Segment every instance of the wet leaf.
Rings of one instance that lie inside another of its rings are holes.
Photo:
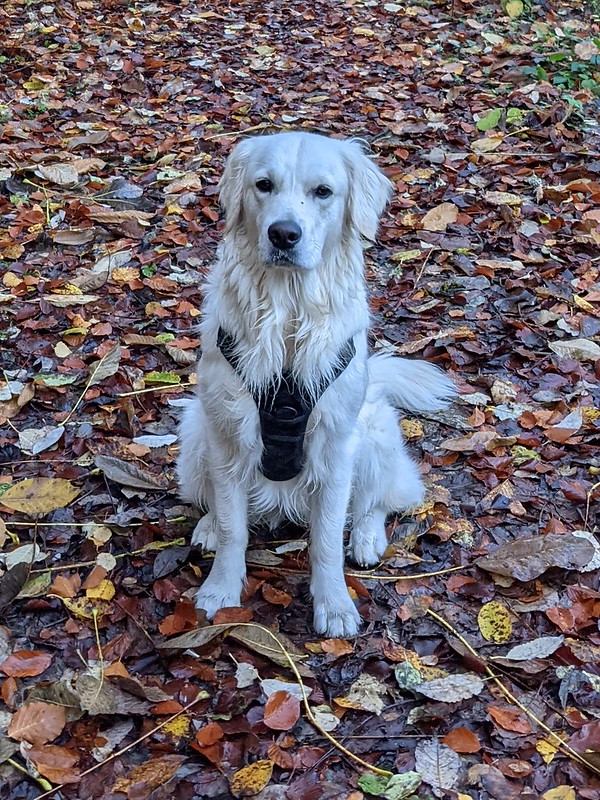
[[[18,650],[14,652],[5,660],[0,665],[0,671],[8,676],[17,677],[30,677],[39,675],[46,671],[52,662],[52,654],[39,651]]]
[[[289,730],[295,725],[299,718],[300,714],[300,703],[298,698],[286,691],[277,691],[270,695],[267,701],[264,712],[264,724],[268,727],[275,730]]]

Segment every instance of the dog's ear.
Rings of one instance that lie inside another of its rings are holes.
[[[229,229],[241,223],[243,216],[243,206],[244,174],[252,143],[252,139],[246,139],[236,145],[227,160],[223,174],[218,185],[220,203],[225,212],[226,218],[226,228]]]
[[[393,193],[393,184],[377,166],[369,156],[364,144],[358,140],[348,141],[345,156],[350,178],[348,208],[348,223],[365,239],[372,242],[375,238],[381,215]]]

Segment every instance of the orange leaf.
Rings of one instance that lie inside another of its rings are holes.
[[[71,598],[75,596],[81,585],[81,577],[76,573],[67,577],[66,576],[58,575],[54,580],[50,588],[50,593],[63,597]]]
[[[262,587],[262,593],[264,598],[267,602],[285,607],[289,606],[292,601],[292,597],[286,592],[275,588],[266,582]]]
[[[0,666],[0,671],[4,672],[7,676],[18,677],[30,677],[42,674],[50,665],[52,661],[52,655],[41,651],[34,651],[20,650],[12,653]]]
[[[354,647],[350,642],[340,639],[335,638],[331,639],[327,639],[321,642],[321,646],[323,651],[331,655],[333,655],[337,658],[343,655],[349,654],[354,652]]]
[[[196,740],[200,745],[204,747],[213,745],[222,738],[224,735],[223,729],[216,723],[210,722],[199,730],[196,732]]]
[[[264,720],[264,724],[268,727],[275,730],[288,730],[293,727],[298,720],[300,715],[300,703],[298,699],[286,691],[282,690],[273,693],[268,699],[265,707]]]
[[[449,732],[446,736],[442,738],[442,743],[446,745],[458,753],[468,754],[478,752],[481,748],[481,744],[476,734],[467,728],[463,727],[459,727]]]
[[[500,727],[511,732],[521,734],[526,734],[531,733],[532,729],[528,720],[523,716],[521,712],[513,709],[507,709],[494,706],[489,706],[488,712],[496,724]]]
[[[56,738],[62,731],[66,723],[66,717],[64,707],[38,701],[34,701],[23,706],[14,714],[7,731],[10,737],[19,741],[27,741],[35,745],[42,745]]]
[[[214,624],[224,624],[250,622],[253,617],[253,613],[251,609],[239,607],[231,607],[218,610],[215,615],[213,621]]]

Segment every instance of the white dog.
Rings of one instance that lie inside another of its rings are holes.
[[[211,572],[197,594],[197,604],[211,618],[219,608],[239,605],[246,573],[245,560],[249,525],[259,522],[274,527],[286,518],[310,525],[311,591],[314,602],[314,628],[332,637],[356,635],[360,618],[345,585],[343,535],[347,518],[351,523],[350,554],[361,565],[376,564],[386,548],[385,520],[387,513],[419,505],[425,493],[417,467],[406,453],[398,423],[397,406],[416,411],[439,408],[453,393],[453,386],[441,371],[429,364],[388,355],[367,356],[368,311],[362,253],[365,241],[374,240],[380,216],[390,196],[392,184],[365,154],[360,143],[295,132],[247,139],[236,146],[228,161],[220,185],[220,199],[226,213],[225,236],[206,288],[201,328],[203,352],[198,372],[198,394],[183,414],[178,474],[183,498],[208,511],[195,528],[192,542],[216,553]]]

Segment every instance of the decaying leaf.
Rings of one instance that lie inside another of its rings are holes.
[[[130,462],[111,456],[99,455],[95,457],[95,463],[105,474],[110,479],[122,485],[149,491],[166,490],[167,486],[166,482],[153,475],[142,470]]]
[[[339,706],[346,708],[352,708],[377,714],[381,713],[385,705],[383,697],[388,691],[386,686],[380,681],[368,674],[363,674],[353,683],[348,693],[344,697],[335,697],[335,703]]]
[[[432,699],[452,703],[458,702],[480,694],[484,687],[484,684],[480,677],[474,673],[461,673],[463,674],[452,675],[423,682],[418,685],[418,692]]]
[[[429,784],[433,789],[453,789],[457,784],[462,765],[460,758],[452,749],[442,744],[436,739],[429,739],[418,743],[415,750],[415,762],[416,768],[423,781]]]
[[[13,485],[0,496],[0,502],[11,509],[32,515],[45,514],[68,505],[81,491],[66,480],[57,478],[29,478]]]
[[[506,653],[505,658],[517,661],[526,661],[535,658],[545,658],[555,652],[562,644],[564,640],[563,636],[545,637],[540,637],[516,646],[512,648]]]
[[[512,624],[510,614],[505,606],[496,601],[492,601],[483,605],[478,614],[478,624],[482,635],[487,641],[491,641],[495,643],[503,643],[510,639],[512,632]]]
[[[23,705],[14,715],[8,727],[8,736],[19,741],[26,741],[39,746],[54,740],[62,731],[66,723],[65,709],[61,706],[35,701]]]
[[[524,582],[532,580],[542,574],[550,567],[560,567],[564,569],[579,569],[589,563],[594,555],[594,547],[588,540],[569,534],[549,534],[543,536],[529,537],[506,543],[490,554],[477,559],[477,565],[490,572],[500,575],[514,578]]]
[[[232,793],[236,798],[253,796],[257,794],[269,783],[273,770],[273,762],[266,759],[257,761],[235,772],[231,778],[230,783],[230,788]]]

